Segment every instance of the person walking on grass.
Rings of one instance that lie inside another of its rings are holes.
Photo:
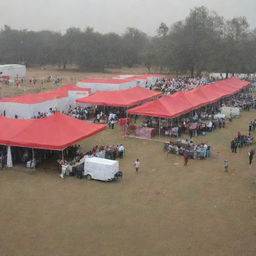
[[[249,159],[249,165],[253,164],[252,163],[252,162],[255,152],[252,148],[248,153]]]
[[[139,159],[136,159],[136,161],[134,163],[135,170],[137,174],[138,174],[140,166],[140,162]]]

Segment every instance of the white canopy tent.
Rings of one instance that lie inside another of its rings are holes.
[[[3,99],[0,100],[0,114],[4,115],[7,117],[14,118],[16,114],[20,119],[29,119],[34,117],[38,112],[45,113],[49,113],[49,108],[56,109],[59,111],[67,111],[70,105],[76,105],[76,100],[90,95],[90,89],[86,89],[80,88],[74,85],[67,85],[56,89],[52,91],[35,94],[22,95],[15,97]]]

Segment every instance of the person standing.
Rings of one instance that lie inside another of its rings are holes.
[[[138,175],[138,173],[140,167],[140,163],[139,159],[136,159],[136,161],[134,163],[135,170]]]
[[[224,168],[225,172],[228,172],[228,160],[224,160]]]
[[[238,141],[236,137],[234,140],[234,151],[232,152],[237,153]]]
[[[249,163],[251,166],[252,162],[255,152],[252,148],[248,153],[249,159]]]
[[[231,150],[233,154],[235,151],[235,141],[233,139],[231,142]]]
[[[111,125],[111,129],[114,129],[115,121],[114,119],[111,119],[110,123]]]
[[[249,132],[253,131],[252,130],[252,120],[249,124]]]
[[[123,158],[124,152],[125,149],[123,145],[121,144],[118,148],[118,153],[120,158]]]
[[[184,166],[187,166],[188,163],[189,153],[186,149],[183,154],[184,160]]]

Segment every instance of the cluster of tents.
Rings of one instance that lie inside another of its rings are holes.
[[[107,106],[131,108],[128,111],[129,114],[140,115],[164,118],[169,118],[169,119],[177,117],[194,110],[218,101],[223,98],[233,95],[250,85],[250,82],[234,78],[230,78],[225,80],[221,80],[210,84],[199,87],[189,91],[181,91],[169,96],[161,97],[161,92],[152,91],[141,87],[135,87],[120,91],[113,91],[97,92],[86,97],[75,100],[79,103],[91,104]],[[159,98],[136,107],[132,107],[154,98]]]
[[[232,95],[247,87],[251,83],[234,78],[224,80],[196,88],[190,91],[184,91],[178,92],[170,96],[161,97],[162,93],[143,88],[149,81],[152,82],[152,77],[142,76],[137,76],[128,78],[118,78],[107,80],[106,79],[81,81],[77,85],[69,85],[61,87],[53,91],[10,98],[0,100],[0,109],[5,110],[7,114],[20,112],[21,113],[30,111],[28,117],[30,118],[34,111],[43,111],[44,105],[46,109],[52,104],[57,104],[59,99],[62,103],[63,107],[67,107],[71,104],[90,104],[127,108],[127,113],[131,114],[158,117],[161,118],[174,118],[199,108],[218,101],[221,99]],[[58,112],[53,115],[41,119],[15,119],[4,116],[0,116],[0,144],[2,145],[44,149],[53,150],[62,150],[77,142],[102,131],[106,128],[106,125],[90,123],[67,116]],[[120,85],[128,83],[132,87],[120,89]],[[81,86],[81,83],[85,84],[88,82],[92,84],[88,88]],[[112,85],[118,85],[118,89],[114,91]],[[100,87],[109,89],[105,91],[99,90]],[[155,82],[158,76],[153,76]],[[140,83],[138,87],[138,81],[145,81]]]
[[[164,118],[174,118],[199,108],[213,103],[218,101],[223,98],[233,95],[250,85],[250,82],[241,80],[234,78],[218,81],[204,86],[198,87],[190,91],[184,91],[178,92],[172,95],[165,97],[159,99],[131,109],[127,113],[131,114],[150,116]]]
[[[147,89],[136,86],[142,81],[148,82],[147,76],[137,79],[131,76],[130,80],[121,78],[109,79],[88,79],[85,83],[80,81],[75,85],[70,84],[51,91],[34,94],[28,94],[10,98],[0,99],[0,108],[2,116],[0,116],[0,145],[4,145],[8,146],[7,164],[12,167],[11,146],[62,151],[66,148],[84,139],[94,135],[104,130],[106,125],[92,123],[80,120],[64,115],[59,112],[41,119],[31,119],[39,112],[46,113],[51,108],[56,108],[60,111],[64,111],[68,109],[70,105],[76,105],[76,101],[80,98],[90,95],[92,91],[100,91],[105,88],[109,93],[113,93],[119,100],[128,106],[140,103],[142,101],[151,99],[160,95],[160,93],[151,91]],[[88,83],[88,87],[81,86]],[[112,91],[117,87],[119,91]],[[107,97],[111,103],[111,97]],[[127,82],[129,86],[127,90]],[[125,97],[126,92],[128,98]],[[142,82],[140,85],[143,86]]]

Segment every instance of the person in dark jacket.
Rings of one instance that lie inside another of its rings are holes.
[[[252,162],[255,152],[252,148],[248,153],[249,159],[249,163],[251,166]]]

